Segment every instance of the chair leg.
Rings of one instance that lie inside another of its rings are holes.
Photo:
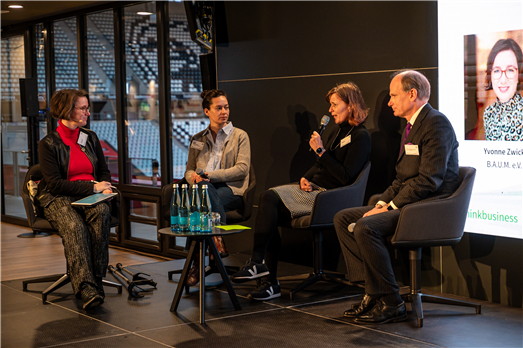
[[[51,282],[55,282],[64,276],[61,273],[60,275],[56,275],[38,278],[38,279],[27,280],[23,281],[23,291],[27,291],[27,286],[28,284],[37,283]]]
[[[105,286],[116,288],[117,288],[118,292],[118,294],[122,294],[122,284],[114,282],[113,282],[106,280],[102,280],[102,284]]]
[[[410,293],[401,296],[407,302],[411,302],[412,309],[417,317],[418,323],[418,327],[423,327],[423,318],[424,320],[422,302],[437,303],[441,304],[454,305],[473,307],[476,309],[476,314],[481,314],[481,305],[468,302],[451,299],[432,295],[424,294],[421,291],[421,248],[409,250],[410,274]]]
[[[294,299],[294,295],[298,292],[317,282],[321,280],[323,280],[321,274],[310,274],[310,276],[301,283],[290,292],[290,300]]]
[[[294,298],[296,293],[319,281],[326,281],[350,286],[365,287],[361,284],[355,284],[345,279],[345,275],[341,273],[326,273],[323,269],[323,234],[321,230],[313,230],[313,255],[314,269],[312,273],[278,278],[279,281],[294,280],[304,280],[299,285],[290,292],[290,300]]]
[[[304,273],[306,274],[294,275],[290,276],[278,277],[278,280],[281,281],[290,281],[303,280],[307,279],[312,276],[314,276],[314,273]]]
[[[412,294],[408,295],[409,302],[411,302],[412,309],[414,312],[417,318],[418,326],[419,328],[423,327],[423,321],[424,317],[423,316],[422,299],[423,295],[421,294]]]
[[[29,232],[20,234],[16,237],[21,238],[36,238],[47,237],[51,235],[51,234],[45,232],[41,232],[33,231],[34,232]]]
[[[42,299],[43,303],[47,303],[47,295],[70,283],[70,279],[68,275],[69,274],[65,274],[53,284],[45,290],[42,293]]]
[[[453,305],[470,307],[474,307],[476,310],[476,314],[481,314],[481,305],[469,302],[452,299],[436,296],[434,295],[422,294],[422,298],[423,302],[435,303],[442,304]]]
[[[67,273],[62,275],[57,275],[44,277],[36,279],[23,281],[23,291],[27,291],[27,285],[34,283],[55,282],[42,292],[42,299],[43,303],[47,303],[47,296],[51,293],[70,283],[70,279]],[[113,287],[118,289],[118,294],[122,294],[122,285],[118,283],[113,282],[106,280],[102,280],[103,285],[106,286]]]
[[[292,300],[296,293],[323,279],[323,236],[321,230],[313,230],[313,257],[314,269],[312,273],[286,277],[278,278],[278,280],[303,280],[303,282],[301,283],[290,292],[290,299]]]

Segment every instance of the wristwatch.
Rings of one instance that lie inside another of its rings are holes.
[[[389,205],[387,208],[388,212],[389,211],[395,210],[394,209],[392,205]]]
[[[317,150],[316,148],[316,153],[319,155],[325,150],[321,147],[320,146]]]

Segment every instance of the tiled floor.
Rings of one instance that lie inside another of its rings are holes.
[[[140,299],[130,299],[125,289],[122,295],[118,295],[115,289],[106,288],[106,300],[103,306],[87,311],[81,309],[81,302],[75,299],[69,284],[50,296],[48,304],[42,304],[40,293],[50,284],[29,284],[29,292],[23,292],[21,280],[3,281],[1,289],[2,302],[1,347],[52,347],[56,346],[79,347],[327,347],[523,347],[522,310],[483,302],[482,314],[476,315],[473,308],[425,304],[425,326],[417,329],[415,318],[408,304],[409,316],[407,321],[377,326],[359,326],[342,317],[343,311],[359,300],[362,290],[335,284],[319,283],[298,294],[296,300],[290,302],[288,292],[297,282],[282,282],[282,297],[268,302],[252,302],[246,298],[255,283],[234,284],[242,309],[236,312],[223,285],[206,291],[206,325],[199,325],[198,292],[196,287],[183,296],[177,313],[170,313],[169,308],[178,283],[167,279],[167,271],[183,267],[183,260],[134,265],[131,271],[149,273],[159,286]],[[303,273],[307,268],[282,263],[280,275]],[[233,255],[223,261],[227,264],[242,265],[246,255]],[[108,280],[114,280],[113,275],[108,275]],[[209,276],[216,280],[219,274]]]

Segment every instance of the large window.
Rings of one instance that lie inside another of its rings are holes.
[[[78,75],[78,66],[77,37],[76,18],[70,18],[60,21],[54,22],[53,29],[54,33],[55,69],[56,90],[70,88],[79,89]]]
[[[44,41],[44,27],[42,23],[35,25],[35,46],[37,70],[38,98],[39,104],[39,109],[43,113],[39,115],[38,122],[38,140],[42,139],[47,133],[47,124],[45,120],[45,111],[47,108],[46,79],[45,64],[45,57],[46,55]]]
[[[126,7],[124,13],[125,37],[126,87],[126,97],[127,102],[125,114],[127,129],[127,145],[128,161],[127,166],[134,184],[152,186],[161,186],[157,179],[160,165],[159,111],[158,90],[158,71],[157,34],[155,10],[155,4],[153,2],[134,6]],[[149,13],[143,16],[137,13]]]
[[[113,14],[112,10],[92,14],[87,16],[88,71],[89,91],[91,106],[91,120],[90,127],[99,137],[111,175],[113,182],[118,182],[118,150],[117,133],[116,110],[115,70],[114,33]]]
[[[126,130],[124,134],[126,138],[128,160],[127,164],[128,178],[135,185],[161,187],[159,177],[161,161],[160,156],[160,139],[158,77],[158,54],[157,27],[155,2],[125,7],[124,16],[125,72],[125,85],[126,105],[124,117],[126,121]],[[130,200],[130,236],[134,238],[157,241],[156,212],[156,204],[145,200]]]
[[[208,126],[209,122],[202,109],[200,96],[202,89],[199,55],[208,51],[191,40],[186,16],[183,3],[169,3],[169,38],[170,60],[171,98],[171,115],[173,128],[172,132],[173,164],[173,178],[180,178],[184,175],[188,152],[190,137]]]
[[[25,217],[25,212],[21,196],[22,186],[28,167],[28,156],[27,119],[22,117],[20,97],[19,79],[25,78],[24,39],[22,35],[1,39],[1,89],[2,147],[4,183],[3,189],[5,201],[5,214],[18,217]]]
[[[165,222],[157,219],[161,188],[170,178],[160,177],[162,165],[172,166],[174,179],[183,178],[191,136],[208,126],[209,121],[201,108],[202,87],[199,56],[209,52],[191,40],[183,2],[153,2],[127,4],[111,3],[96,5],[96,13],[88,8],[59,17],[45,18],[27,28],[22,37],[21,30],[3,32],[1,56],[2,139],[4,186],[2,191],[5,201],[3,214],[25,218],[24,209],[20,198],[21,186],[29,165],[27,150],[37,150],[37,142],[57,125],[49,114],[50,93],[67,88],[86,88],[90,96],[91,115],[89,126],[99,137],[114,182],[121,192],[122,206],[120,228],[111,237],[112,242],[121,246],[177,255],[183,240],[177,240],[176,245],[159,241],[157,231]],[[21,115],[19,79],[25,77],[25,71],[34,71],[36,80],[40,114],[38,118],[26,118]],[[36,67],[27,67],[24,58],[24,40],[29,40]],[[172,147],[173,158],[164,159],[162,164],[161,150]],[[169,136],[165,139],[166,124],[160,124],[164,114],[171,122],[172,128],[168,129]],[[166,11],[167,22],[158,22],[157,11]],[[166,39],[159,41],[157,27],[169,33]],[[171,90],[158,90],[167,80]],[[159,57],[165,46],[168,54]],[[117,24],[114,17],[122,15]]]

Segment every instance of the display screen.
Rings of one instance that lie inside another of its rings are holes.
[[[523,98],[521,94],[523,83],[522,59],[523,35],[523,1],[487,1],[481,2],[459,1],[438,1],[439,109],[452,121],[459,143],[459,165],[475,167],[477,172],[465,228],[466,232],[477,233],[523,239]]]

